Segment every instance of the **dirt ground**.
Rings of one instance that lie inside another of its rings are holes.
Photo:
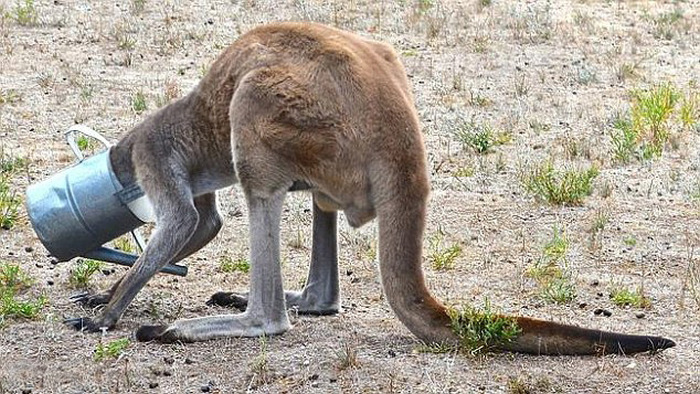
[[[36,320],[13,320],[0,330],[0,393],[154,392],[173,393],[219,392],[322,393],[330,392],[523,393],[700,393],[700,264],[694,251],[700,244],[698,130],[676,130],[661,159],[623,164],[613,161],[609,119],[629,109],[629,91],[668,81],[683,89],[700,76],[700,1],[379,1],[253,0],[231,1],[36,1],[26,14],[31,1],[0,0],[0,143],[6,153],[29,160],[29,168],[10,179],[17,192],[70,164],[73,159],[62,132],[74,123],[84,123],[114,140],[159,106],[193,88],[217,54],[238,36],[258,24],[281,20],[313,20],[391,43],[401,55],[411,79],[428,149],[432,189],[427,239],[442,231],[445,242],[462,246],[452,270],[435,270],[427,257],[424,265],[430,290],[445,302],[482,304],[486,297],[502,311],[601,329],[667,336],[679,346],[656,355],[585,357],[553,357],[500,354],[481,356],[427,353],[394,316],[382,294],[376,258],[376,224],[353,231],[342,218],[339,229],[343,313],[328,317],[292,316],[293,330],[271,339],[232,339],[193,344],[164,345],[133,342],[118,359],[94,360],[97,344],[131,336],[138,325],[225,312],[204,303],[214,291],[247,289],[247,273],[223,273],[219,264],[225,255],[234,260],[247,257],[247,211],[239,188],[219,192],[225,227],[212,243],[185,262],[190,271],[186,278],[158,275],[139,295],[114,330],[101,335],[72,332],[61,323],[64,318],[93,314],[68,300],[76,291],[67,282],[75,262],[52,264],[23,211],[15,228],[0,231],[0,262],[21,265],[36,281],[30,292],[47,296],[48,304]],[[593,194],[577,207],[555,207],[535,200],[520,184],[522,171],[547,158],[566,166],[598,165]],[[566,256],[576,289],[576,299],[563,305],[544,302],[526,271],[539,257],[555,226],[565,229],[570,246]],[[310,257],[310,197],[302,193],[288,197],[283,222],[283,270],[287,289],[302,286]],[[483,156],[463,147],[454,133],[471,121],[508,133],[509,141]],[[614,306],[608,295],[615,285],[642,286],[652,305],[646,309]],[[125,268],[110,275],[98,273],[91,282],[92,290],[107,288]],[[601,212],[609,218],[600,234],[593,233],[593,223]],[[133,101],[142,94],[148,109],[142,112]],[[613,312],[609,317],[593,314],[598,307]]]

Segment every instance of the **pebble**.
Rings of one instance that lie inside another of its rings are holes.
[[[30,394],[32,393],[32,389],[30,388],[23,388],[21,391],[22,394]]]
[[[578,307],[582,309],[587,307],[587,303],[585,302],[580,302],[578,305]]]
[[[160,384],[156,382],[153,382],[149,383],[149,388],[153,389],[158,387],[159,385]]]
[[[596,279],[597,280],[593,280],[591,284],[593,286],[597,286],[599,285],[599,281]]]
[[[603,312],[602,312],[605,317],[610,317],[612,314],[612,312],[606,309],[604,309]]]
[[[164,359],[163,359],[166,364],[171,365],[174,363],[174,359],[171,357],[164,357]]]
[[[643,312],[639,312],[635,314],[636,318],[641,319],[645,317],[645,313]]]
[[[188,365],[194,364],[196,362],[194,361],[193,360],[189,358],[185,358],[184,363]]]
[[[208,385],[202,385],[201,387],[201,391],[207,393],[205,392],[209,392],[211,389],[212,388]]]
[[[47,285],[52,286],[54,285],[54,281],[52,280],[47,280]]]
[[[25,252],[30,253],[34,251],[33,247],[29,246],[28,246],[24,248]]]

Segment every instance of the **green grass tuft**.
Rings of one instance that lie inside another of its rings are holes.
[[[71,272],[69,279],[69,283],[74,287],[78,288],[82,288],[87,287],[90,280],[94,274],[102,268],[102,263],[98,261],[89,259],[79,259],[79,261]]]
[[[625,286],[617,285],[610,291],[610,298],[615,305],[622,306],[631,306],[641,308],[648,308],[652,305],[650,299],[644,295],[643,288],[640,286],[633,290],[631,290]]]
[[[642,160],[649,160],[661,156],[674,128],[692,129],[697,121],[697,94],[691,90],[685,95],[671,83],[665,83],[654,86],[648,90],[634,90],[630,92],[631,100],[631,106],[628,114],[614,117],[610,134],[612,145],[612,154],[617,162],[628,163],[633,159]],[[677,111],[678,115],[674,116]]]
[[[452,308],[448,308],[448,314],[450,318],[452,331],[456,334],[460,341],[460,350],[461,350],[473,355],[489,351],[516,338],[521,331],[516,318],[504,316],[494,312],[491,308],[490,303],[487,298],[483,309],[478,309],[471,306],[467,306],[459,310]]]
[[[145,111],[148,107],[145,95],[141,90],[137,91],[132,99],[132,109],[138,114],[140,114]]]
[[[46,304],[46,299],[43,295],[35,300],[21,300],[18,298],[21,292],[29,288],[33,283],[33,279],[22,270],[18,265],[8,264],[0,264],[0,326],[4,325],[5,321],[10,318],[21,318],[32,319],[38,316],[40,311]]]
[[[468,148],[479,154],[486,154],[491,152],[495,146],[506,144],[511,141],[512,137],[510,133],[496,131],[490,124],[484,124],[478,125],[472,122],[468,122],[457,130],[455,136],[465,148]]]
[[[598,169],[594,166],[585,170],[569,169],[563,170],[555,169],[552,161],[547,161],[531,169],[531,170],[522,177],[522,183],[526,190],[531,193],[537,198],[553,205],[581,205],[585,197],[589,196],[592,192],[592,182],[599,174]]]
[[[449,246],[445,246],[444,243],[445,234],[440,227],[435,234],[429,239],[428,252],[428,259],[430,262],[433,269],[438,270],[446,270],[453,269],[455,265],[455,260],[460,256],[462,251],[461,247],[457,242]]]
[[[107,343],[108,344],[98,343],[98,344],[94,352],[94,357],[95,361],[101,361],[105,359],[112,358],[117,358],[124,353],[124,352],[129,346],[131,342],[130,342],[129,338],[122,338],[120,339],[114,340]]]
[[[15,21],[18,25],[23,26],[34,26],[38,24],[39,20],[38,13],[34,4],[34,0],[16,0],[14,8],[5,15]]]
[[[573,300],[576,296],[576,287],[570,272],[561,266],[566,267],[567,263],[566,257],[569,247],[569,242],[564,231],[555,226],[552,237],[543,247],[542,254],[538,260],[525,271],[525,275],[535,280],[538,285],[538,296],[546,302],[561,304]]]
[[[243,258],[238,259],[234,261],[229,257],[225,256],[220,258],[219,265],[220,271],[226,273],[230,273],[238,271],[244,273],[248,273],[250,269],[250,263],[247,259]]]

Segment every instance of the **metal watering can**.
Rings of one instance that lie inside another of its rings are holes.
[[[102,245],[130,231],[138,247],[142,252],[145,244],[137,228],[152,220],[152,208],[142,190],[138,186],[123,188],[113,171],[109,157],[111,144],[101,135],[88,127],[76,125],[66,131],[67,142],[79,161],[75,164],[38,183],[29,186],[26,191],[26,206],[31,223],[39,239],[49,252],[60,261],[67,261],[78,256],[132,267],[138,256],[109,248]],[[102,143],[106,149],[86,159],[79,148],[75,138],[75,133],[81,133]],[[182,276],[187,275],[187,267],[169,264],[162,268],[160,272]]]

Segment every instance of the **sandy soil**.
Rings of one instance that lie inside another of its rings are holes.
[[[68,279],[74,262],[52,264],[23,214],[15,228],[0,231],[0,262],[20,265],[37,280],[30,293],[47,295],[49,302],[38,320],[14,320],[0,330],[0,392],[67,393],[92,392],[294,392],[433,392],[692,393],[700,391],[700,285],[689,279],[700,277],[696,252],[700,219],[697,202],[700,161],[697,131],[677,131],[661,160],[621,165],[612,161],[609,120],[629,107],[629,90],[669,81],[684,89],[700,74],[700,4],[696,1],[665,2],[561,1],[429,1],[171,1],[35,1],[36,20],[18,24],[21,1],[2,0],[0,6],[0,97],[0,143],[6,153],[30,159],[29,170],[13,177],[12,188],[18,191],[68,165],[73,160],[61,132],[74,123],[85,123],[114,140],[162,103],[193,88],[217,54],[240,34],[261,23],[279,20],[316,20],[391,43],[402,56],[411,78],[426,139],[433,188],[427,238],[442,228],[447,243],[460,243],[462,250],[453,270],[434,270],[426,258],[425,267],[430,289],[443,301],[481,304],[485,297],[504,311],[602,329],[663,335],[677,340],[678,347],[656,355],[588,357],[543,357],[503,354],[479,356],[423,353],[417,340],[396,320],[382,295],[375,256],[375,224],[351,231],[343,219],[340,232],[343,313],[329,317],[293,316],[294,329],[272,339],[234,339],[187,345],[131,344],[119,359],[93,360],[97,343],[130,336],[138,325],[224,312],[203,304],[213,291],[247,289],[247,274],[220,272],[220,257],[247,257],[247,213],[239,188],[220,191],[225,227],[212,243],[186,262],[191,272],[185,279],[162,275],[148,283],[114,330],[101,335],[77,333],[61,325],[62,318],[93,314],[70,302]],[[580,207],[553,207],[536,201],[521,187],[519,175],[531,165],[549,157],[561,165],[599,165],[594,193]],[[565,227],[571,245],[567,257],[577,289],[577,299],[560,306],[538,299],[534,282],[523,274],[540,255],[555,226]],[[285,284],[296,289],[304,282],[310,251],[310,198],[302,194],[289,196],[282,229]],[[471,119],[511,133],[512,140],[485,156],[463,148],[453,133]],[[643,287],[652,302],[643,319],[635,316],[640,309],[614,306],[607,296],[614,283]],[[610,218],[594,246],[590,229],[597,213],[603,211]],[[123,268],[112,275],[96,274],[92,289],[107,288]],[[131,104],[138,91],[144,94],[149,108],[138,115]],[[356,354],[356,365],[343,367],[347,348]],[[664,25],[663,16],[681,10],[679,21]],[[474,172],[470,177],[453,176],[460,167]],[[593,315],[596,308],[607,308],[613,316]]]

